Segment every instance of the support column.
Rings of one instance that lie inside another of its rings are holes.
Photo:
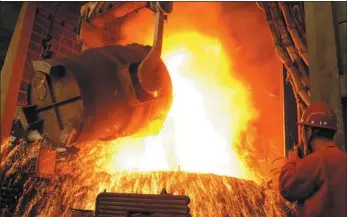
[[[18,95],[21,81],[23,74],[27,52],[29,48],[29,44],[35,16],[36,11],[37,3],[33,2],[24,2],[21,9],[11,40],[2,69],[1,74],[1,140],[10,136],[12,122],[14,118]]]
[[[341,87],[339,79],[337,40],[335,32],[333,12],[332,7],[332,2],[305,2],[305,11],[307,43],[308,43],[310,79],[310,89],[312,97],[312,101],[315,102],[322,101],[328,103],[335,111],[338,117],[338,131],[335,137],[335,141],[341,149],[344,149],[344,132],[341,97]]]
[[[344,114],[345,138],[345,150],[347,150],[347,114],[347,39],[346,41],[347,35],[347,4],[344,0],[340,2],[333,2],[333,11],[335,15],[335,25],[336,31],[338,38],[338,40],[339,60],[340,84],[342,89],[342,109]]]
[[[335,16],[335,25],[338,43],[339,64],[339,68],[340,76],[344,77],[341,82],[342,87],[343,96],[346,97],[347,93],[347,39],[346,41],[347,35],[347,2],[343,1],[339,2],[332,2],[333,6],[333,12]]]

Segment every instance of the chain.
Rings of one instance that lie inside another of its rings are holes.
[[[51,45],[53,27],[55,18],[55,15],[59,4],[58,2],[53,5],[50,16],[50,25],[47,32],[46,36],[47,37],[42,40],[42,44],[43,50],[42,55],[41,55],[43,59],[48,59],[52,57],[53,53],[50,49],[51,49],[52,43]]]

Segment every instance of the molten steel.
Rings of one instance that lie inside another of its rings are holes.
[[[148,193],[157,194],[165,187],[170,194],[187,195],[191,198],[190,208],[192,216],[198,217],[283,216],[285,211],[280,206],[280,199],[259,185],[262,181],[256,173],[247,165],[245,157],[250,150],[239,150],[240,144],[252,140],[252,131],[248,131],[250,122],[257,118],[257,112],[252,103],[251,94],[246,84],[235,79],[231,61],[223,47],[223,43],[217,38],[211,37],[195,31],[169,31],[165,38],[162,57],[170,73],[174,93],[172,107],[158,136],[141,137],[141,132],[130,137],[107,142],[93,142],[86,144],[78,144],[80,151],[74,158],[58,164],[57,171],[60,175],[54,178],[47,184],[41,184],[35,196],[26,209],[26,215],[36,203],[39,217],[70,216],[70,208],[85,209],[94,209],[96,195],[103,191],[125,193]],[[155,122],[148,124],[148,131],[158,130]]]
[[[79,153],[77,157],[66,163],[60,165],[57,169],[60,174],[67,174],[52,178],[50,182],[40,181],[33,178],[27,180],[24,186],[24,196],[21,197],[17,206],[17,212],[25,207],[24,216],[30,216],[30,213],[36,216],[45,217],[49,216],[54,217],[56,216],[71,217],[71,208],[94,209],[95,199],[98,193],[103,191],[125,193],[158,194],[164,186],[169,193],[177,195],[187,195],[191,198],[190,207],[192,216],[201,217],[199,216],[214,217],[218,216],[235,217],[243,216],[262,217],[267,216],[271,217],[284,216],[290,207],[285,206],[273,192],[262,187],[252,182],[235,178],[202,173],[190,173],[178,171],[174,172],[162,172],[158,171],[146,172],[117,172],[111,173],[104,170],[100,161],[97,161],[93,156],[106,157],[96,154],[108,144],[96,142],[94,143],[84,144],[86,148]],[[18,148],[12,150],[21,160],[29,160],[27,153],[34,153],[37,149],[37,143],[27,149],[28,152],[20,152]],[[10,169],[18,169],[21,165],[16,164]],[[31,196],[31,200],[27,203],[24,201]],[[34,207],[39,211],[31,213]]]

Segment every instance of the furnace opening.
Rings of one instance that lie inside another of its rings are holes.
[[[95,101],[91,100],[83,104],[84,108],[91,105],[92,111],[79,109],[84,112],[96,112],[96,118],[87,122],[89,133],[84,136],[107,138],[107,140],[97,140],[67,145],[79,150],[72,156],[59,156],[60,160],[55,162],[55,172],[60,175],[52,177],[50,182],[42,184],[29,203],[26,215],[33,209],[38,210],[37,217],[71,216],[71,208],[94,210],[96,197],[101,192],[158,194],[164,187],[169,194],[190,196],[190,214],[195,217],[281,216],[285,211],[279,206],[280,200],[265,196],[266,192],[264,187],[269,179],[272,160],[283,155],[283,141],[282,98],[280,90],[281,80],[281,65],[274,51],[262,11],[253,3],[184,2],[174,4],[174,9],[165,23],[163,43],[161,58],[169,74],[170,79],[154,81],[162,85],[171,79],[172,89],[172,96],[169,94],[171,87],[164,91],[164,100],[151,96],[147,103],[154,103],[146,107],[142,101],[144,92],[135,92],[136,100],[130,100],[127,105],[125,97],[132,97],[132,93],[127,92],[131,85],[137,90],[142,88],[138,76],[134,76],[138,67],[135,63],[145,56],[144,46],[134,44],[153,45],[154,21],[153,11],[145,10],[129,15],[125,21],[110,23],[107,27],[117,40],[113,43],[106,43],[100,37],[100,29],[90,26],[83,31],[82,38],[85,48],[84,54],[70,57],[73,60],[61,60],[77,81],[79,75],[73,71],[80,59],[89,60],[84,64],[85,69],[94,67],[107,86],[92,74],[82,78],[90,82],[90,86],[84,84],[84,88],[76,89],[75,94],[97,96]],[[106,49],[96,54],[91,50],[97,47]],[[103,59],[107,59],[99,69],[97,63]],[[112,52],[116,53],[117,61],[112,62]],[[33,152],[38,149],[38,143],[33,143]],[[117,76],[110,70],[111,66],[116,68]],[[62,138],[52,133],[57,141]],[[129,55],[131,49],[136,51],[133,55]],[[116,45],[119,50],[108,48]],[[111,84],[115,85],[119,89],[114,90]],[[111,104],[108,99],[116,99]],[[79,115],[83,113],[74,111]],[[53,85],[58,85],[58,80]]]

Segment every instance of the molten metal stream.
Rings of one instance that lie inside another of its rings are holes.
[[[263,180],[247,165],[245,156],[251,151],[247,149],[239,150],[240,145],[246,141],[252,141],[253,135],[249,129],[250,122],[257,118],[257,111],[252,105],[252,98],[247,85],[233,78],[234,73],[230,59],[224,51],[222,42],[217,38],[212,38],[194,31],[168,31],[164,41],[162,57],[170,73],[174,89],[173,104],[159,135],[142,137],[142,132],[131,137],[108,142],[93,142],[86,144],[78,144],[81,150],[74,159],[58,164],[57,171],[61,176],[53,178],[50,183],[33,186],[31,180],[27,181],[27,189],[36,188],[40,189],[26,208],[26,217],[35,204],[39,204],[37,216],[47,217],[70,216],[70,208],[87,209],[94,209],[96,195],[104,190],[117,192],[146,193],[158,194],[164,186],[170,194],[187,194],[191,199],[190,207],[192,216],[199,217],[234,217],[247,216],[251,217],[262,216],[275,217],[284,216],[284,211],[280,206],[280,200],[272,193],[266,196],[267,191],[245,180],[251,180],[258,184]],[[157,128],[155,121],[149,124],[147,132]],[[20,160],[27,159],[26,153]]]
[[[211,39],[194,32],[177,34],[165,39],[165,43],[163,51],[163,58],[171,75],[173,86],[173,103],[160,134],[156,136],[134,138],[127,138],[109,142],[104,149],[104,155],[98,159],[98,164],[103,171],[111,173],[123,171],[175,171],[179,168],[184,171],[191,172],[210,173],[250,179],[249,172],[236,152],[235,145],[240,141],[242,133],[246,131],[249,121],[255,118],[255,109],[252,108],[250,95],[245,85],[232,78],[231,68],[220,43],[215,39]],[[146,131],[150,131],[157,127],[155,122],[149,125]]]

